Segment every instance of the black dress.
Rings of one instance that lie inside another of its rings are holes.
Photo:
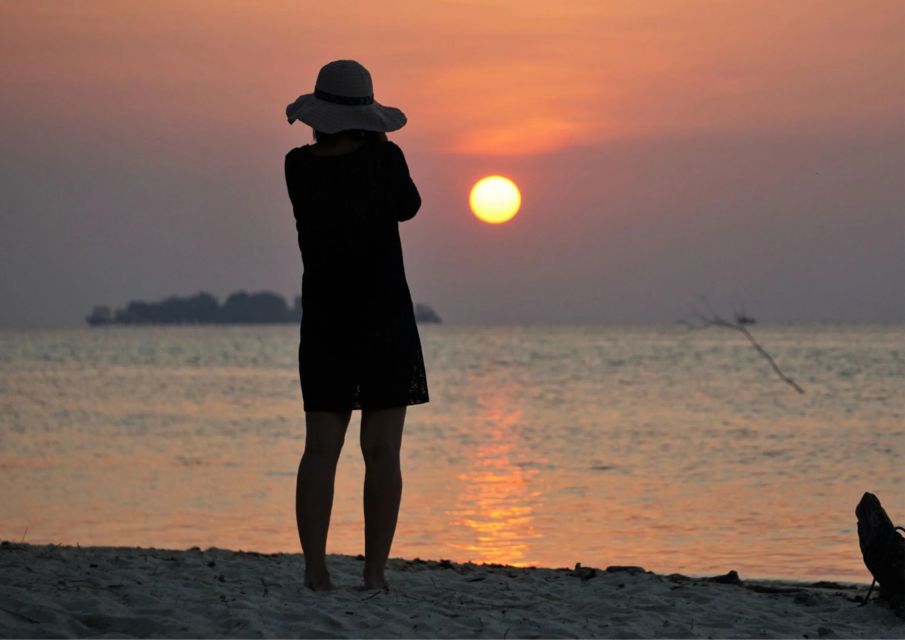
[[[398,223],[413,218],[422,202],[410,175],[401,149],[392,142],[370,140],[351,153],[335,156],[314,156],[306,145],[292,150],[285,157],[285,178],[294,213],[304,269],[302,281],[302,320],[300,329],[299,370],[304,407],[308,411],[391,408],[423,403],[429,400],[423,357],[410,293],[405,276]]]

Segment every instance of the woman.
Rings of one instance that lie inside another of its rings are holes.
[[[296,503],[297,523],[306,566],[305,585],[316,590],[334,588],[324,559],[332,503],[336,466],[353,409],[361,409],[361,448],[366,466],[364,489],[365,543],[364,587],[388,589],[384,573],[396,525],[402,486],[399,456],[406,406],[428,402],[426,376],[411,298],[404,272],[398,222],[413,218],[422,203],[399,147],[387,140],[386,133],[401,128],[407,121],[402,111],[374,102],[370,73],[356,61],[338,60],[325,65],[318,74],[314,93],[302,95],[286,108],[289,123],[300,120],[314,128],[315,144],[295,148],[286,155],[285,176],[294,214],[303,264],[299,370],[306,422],[306,442],[298,473]]]

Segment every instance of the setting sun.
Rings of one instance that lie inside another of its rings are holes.
[[[521,206],[521,195],[517,186],[510,179],[500,176],[489,176],[480,180],[472,187],[469,198],[470,207],[477,218],[485,222],[495,224],[507,222],[515,216]]]

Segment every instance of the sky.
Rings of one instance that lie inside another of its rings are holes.
[[[124,306],[129,301],[209,291],[222,299],[232,291],[273,290],[290,300],[299,293],[302,268],[282,167],[287,150],[311,142],[311,128],[286,122],[285,106],[313,88],[318,69],[331,59],[356,59],[372,71],[377,101],[403,109],[407,127],[389,135],[404,151],[424,203],[416,218],[401,225],[408,281],[415,301],[430,304],[446,321],[456,323],[670,323],[684,319],[703,296],[727,315],[741,306],[763,322],[905,321],[905,4],[897,0],[709,2],[669,1],[362,1],[22,2],[0,0],[0,327],[78,326],[94,305]],[[492,226],[475,219],[467,204],[473,182],[491,173],[508,176],[522,189],[522,209],[510,223]]]

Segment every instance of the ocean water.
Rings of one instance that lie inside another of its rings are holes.
[[[692,332],[678,327],[481,327],[421,326],[432,403],[409,408],[403,443],[403,501],[392,556],[550,566],[636,564],[655,571],[704,575],[736,570],[744,577],[870,581],[859,552],[854,508],[864,491],[876,492],[894,521],[905,523],[905,326],[754,326],[754,333],[806,392],[802,396],[778,379],[741,335],[721,328]],[[294,326],[243,326],[0,331],[0,538],[38,543],[175,547],[213,546],[262,551],[299,551],[294,519],[295,475],[305,436],[296,362],[298,331]],[[354,414],[339,467],[328,551],[355,555],[363,550],[362,484],[364,471],[357,440],[359,413]]]

